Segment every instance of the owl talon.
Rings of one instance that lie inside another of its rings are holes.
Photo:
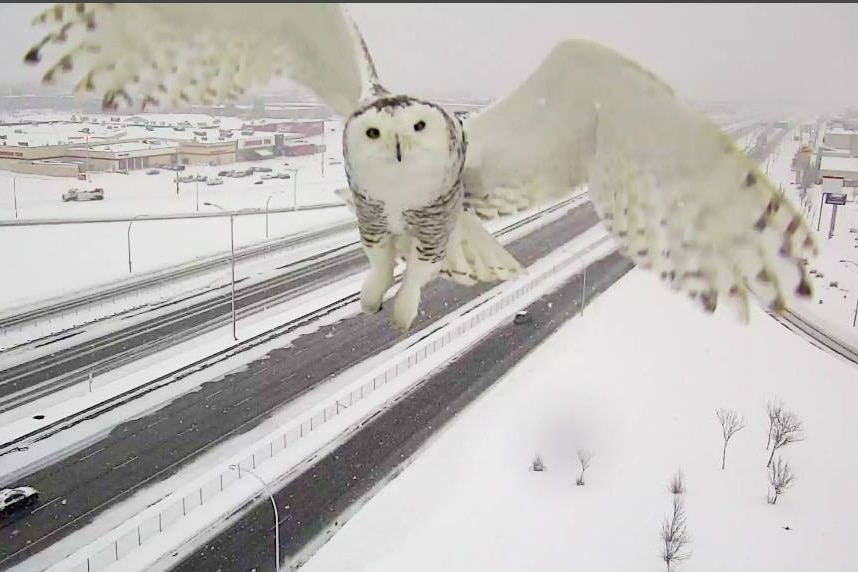
[[[407,333],[417,315],[420,295],[419,290],[415,291],[407,288],[402,288],[396,296],[391,322],[396,328],[403,333]]]

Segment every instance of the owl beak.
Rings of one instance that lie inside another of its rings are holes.
[[[396,157],[398,162],[402,162],[402,158],[401,147],[399,137],[400,136],[396,135],[395,144]]]

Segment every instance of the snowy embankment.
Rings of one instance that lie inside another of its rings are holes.
[[[756,309],[748,326],[738,325],[727,311],[709,317],[641,271],[635,269],[507,375],[437,436],[415,461],[362,508],[304,567],[307,572],[413,570],[605,570],[665,570],[659,558],[661,521],[673,505],[667,483],[678,468],[684,470],[691,557],[681,568],[695,571],[756,570],[848,572],[858,559],[853,499],[858,498],[858,456],[851,444],[858,427],[852,406],[858,399],[855,368],[814,348]],[[805,423],[806,441],[786,446],[780,453],[797,475],[797,481],[774,506],[767,503],[767,400],[779,398]],[[721,470],[721,429],[714,412],[722,406],[744,414],[747,426],[734,436],[727,451],[726,470]],[[583,486],[576,486],[579,447],[596,452]],[[528,468],[537,453],[542,456],[548,470],[535,473]]]

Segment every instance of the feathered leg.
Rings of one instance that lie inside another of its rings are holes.
[[[421,260],[418,250],[419,240],[412,240],[407,257],[407,262],[401,286],[395,298],[392,324],[402,332],[407,332],[416,317],[420,301],[422,287],[437,276],[441,269],[441,260],[435,261]]]
[[[364,281],[361,292],[361,305],[364,312],[375,313],[381,309],[383,297],[393,284],[393,275],[395,263],[395,251],[393,241],[388,235],[377,244],[372,246],[365,245],[364,250],[370,264],[370,270]]]

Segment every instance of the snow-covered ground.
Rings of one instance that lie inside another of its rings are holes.
[[[689,301],[668,291],[652,276],[635,269],[578,317],[573,319],[437,435],[415,460],[363,507],[303,568],[306,572],[508,570],[661,571],[659,527],[673,505],[667,483],[678,468],[684,470],[691,557],[678,570],[698,571],[759,570],[848,572],[856,569],[858,528],[854,499],[858,497],[858,454],[852,445],[858,422],[852,410],[858,396],[854,366],[827,356],[756,309],[749,326],[740,326],[727,311],[707,317]],[[796,484],[774,505],[767,504],[766,400],[779,398],[804,421],[807,440],[781,449],[797,476]],[[714,412],[720,407],[737,409],[747,423],[730,441],[725,471],[721,470],[721,429]],[[596,452],[583,486],[576,486],[578,447]],[[538,453],[548,469],[537,473],[528,469]]]
[[[174,172],[164,171],[154,176],[137,170],[128,175],[112,173],[93,173],[89,182],[60,178],[16,174],[8,172],[0,170],[0,218],[13,220],[16,195],[19,218],[77,218],[91,216],[133,216],[143,214],[194,213],[199,202],[201,212],[217,210],[202,203],[209,202],[229,210],[248,208],[284,208],[294,205],[297,186],[297,204],[304,205],[338,202],[332,191],[347,185],[342,164],[331,165],[330,161],[342,161],[340,125],[336,122],[327,122],[325,137],[325,174],[321,172],[322,154],[302,157],[284,157],[217,167],[191,166],[181,173],[214,176],[219,170],[240,169],[253,165],[271,167],[275,172],[298,168],[298,178],[269,180],[260,185],[253,184],[260,175],[237,179],[223,177],[224,185],[210,186],[203,183],[180,183],[177,196]],[[128,222],[67,225],[0,227],[0,311],[128,276],[127,251]],[[135,221],[131,230],[132,270],[138,273],[229,250],[229,218],[207,218],[193,220]],[[282,236],[320,225],[344,221],[353,216],[344,208],[309,212],[269,214],[269,237]],[[237,247],[265,240],[265,215],[254,215],[235,218],[235,241]],[[106,189],[104,201],[62,202],[60,195],[73,185],[80,188],[99,187]],[[311,142],[321,142],[321,136],[306,138]]]

